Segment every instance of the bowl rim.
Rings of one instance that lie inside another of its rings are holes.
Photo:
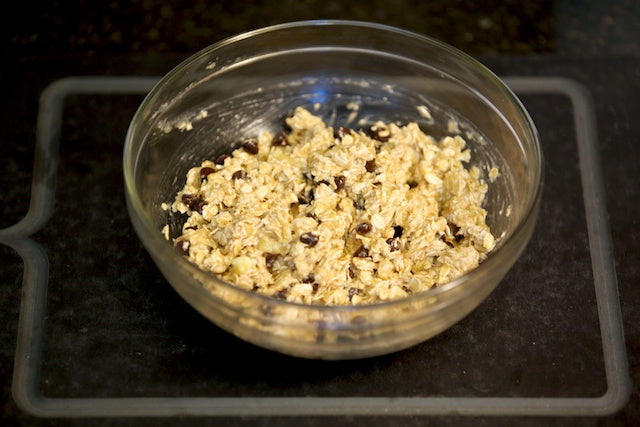
[[[502,261],[501,253],[508,252],[516,239],[527,232],[527,225],[536,219],[544,185],[544,165],[539,135],[534,123],[529,114],[521,102],[508,86],[489,69],[473,57],[454,47],[439,40],[419,33],[388,25],[363,21],[322,19],[288,22],[260,28],[241,33],[221,40],[198,51],[181,62],[161,78],[146,96],[133,116],[126,134],[123,155],[123,166],[126,200],[130,215],[135,215],[139,221],[134,221],[134,226],[144,245],[154,255],[164,254],[174,259],[195,278],[203,275],[225,289],[262,304],[267,304],[300,310],[342,312],[347,313],[376,311],[381,309],[399,307],[419,301],[449,293],[467,284],[480,283],[473,280]],[[315,26],[340,26],[393,33],[432,45],[460,59],[487,77],[500,89],[522,118],[527,132],[534,142],[533,147],[534,157],[530,163],[536,167],[535,176],[537,183],[534,196],[529,199],[522,217],[511,234],[474,269],[447,283],[428,290],[392,300],[359,305],[332,305],[308,304],[275,299],[268,296],[245,290],[221,279],[212,273],[202,270],[183,256],[179,256],[171,244],[153,224],[149,216],[145,211],[134,184],[134,167],[139,153],[132,153],[132,139],[135,132],[135,124],[140,121],[143,113],[167,83],[193,63],[216,50],[242,40],[289,29]],[[205,296],[214,296],[199,283],[195,291]],[[215,298],[232,308],[238,308],[220,298]],[[467,294],[463,293],[458,298],[463,299]]]

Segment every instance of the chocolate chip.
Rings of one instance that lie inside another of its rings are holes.
[[[310,273],[309,275],[301,280],[302,283],[312,283],[315,281],[315,277],[314,273]]]
[[[303,233],[300,237],[300,241],[305,244],[309,247],[313,247],[317,244],[319,240],[318,236],[312,233]]]
[[[358,224],[356,228],[356,232],[360,234],[365,234],[369,233],[372,229],[372,224],[368,222],[365,222]]]
[[[301,204],[307,204],[311,203],[314,199],[314,192],[312,188],[308,191],[302,190],[298,195],[298,202]]]
[[[183,194],[181,198],[182,202],[190,208],[197,200],[198,198],[199,197],[193,194]]]
[[[464,239],[464,235],[460,234],[456,234],[454,237],[454,240],[459,243],[460,242]]]
[[[242,146],[244,150],[250,154],[254,155],[258,153],[259,150],[258,143],[257,139],[253,138],[251,138],[244,141],[243,140]]]
[[[203,208],[206,203],[204,200],[200,199],[198,199],[197,203],[193,206],[192,210],[199,213],[199,214],[203,214],[202,213]]]
[[[352,263],[351,263],[348,268],[348,275],[350,279],[352,279],[356,277],[357,267]]]
[[[268,271],[272,272],[272,269],[279,255],[278,254],[268,253],[263,254],[263,255],[265,259],[265,264]]]
[[[177,242],[176,243],[176,248],[180,254],[189,256],[190,241],[188,240],[182,240]]]
[[[386,240],[386,242],[390,247],[390,251],[392,252],[396,251],[400,249],[400,241],[396,238],[390,238]]]
[[[388,128],[380,126],[375,125],[370,128],[370,132],[369,133],[371,137],[372,138],[377,140],[381,142],[385,142],[389,140],[390,136],[390,132]]]
[[[203,180],[207,179],[208,175],[216,171],[213,168],[209,167],[202,167],[200,171],[200,176],[201,180]]]
[[[336,186],[336,188],[338,191],[344,188],[345,186],[346,177],[344,175],[340,175],[333,178]]]
[[[248,177],[248,175],[246,171],[242,170],[237,170],[239,171],[235,171],[232,175],[232,179],[234,180],[241,179],[247,179]]]
[[[349,302],[351,302],[354,295],[356,295],[360,292],[359,291],[357,288],[351,287],[350,289],[349,287],[348,294]]]
[[[356,257],[361,258],[365,258],[369,257],[369,252],[367,248],[363,245],[361,245],[356,251],[353,256]]]
[[[345,127],[338,127],[334,132],[334,138],[338,138],[341,139],[346,135],[351,135],[354,133],[352,129]]]
[[[221,154],[216,158],[214,162],[219,165],[223,165],[225,160],[231,156],[228,154]]]
[[[366,161],[365,165],[365,169],[369,172],[371,172],[375,171],[376,167],[376,165],[375,158],[367,161]]]
[[[272,146],[285,146],[289,145],[289,142],[285,132],[280,132],[272,141]]]
[[[193,194],[182,194],[182,202],[187,205],[190,210],[200,213],[202,213],[202,209],[206,202],[200,197]]]
[[[394,234],[393,237],[395,238],[399,238],[402,236],[403,232],[403,227],[398,225],[394,225],[396,226],[393,226],[394,230]]]
[[[318,290],[319,286],[319,284],[314,282],[314,283],[310,284],[312,285],[312,294],[316,294]]]
[[[418,183],[415,181],[408,181],[407,183],[410,189],[412,189],[418,186]]]

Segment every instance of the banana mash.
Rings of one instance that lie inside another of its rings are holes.
[[[170,209],[188,215],[180,236],[175,239],[176,248],[198,266],[243,289],[288,301],[310,304],[339,305],[369,304],[404,297],[448,282],[476,267],[495,246],[494,238],[485,222],[486,211],[481,207],[487,188],[477,167],[465,168],[471,157],[461,136],[445,137],[438,141],[422,132],[416,123],[401,126],[377,122],[366,132],[343,127],[333,129],[308,111],[299,106],[286,121],[288,130],[275,135],[266,132],[246,140],[233,153],[206,161],[188,171],[185,187],[178,192]]]

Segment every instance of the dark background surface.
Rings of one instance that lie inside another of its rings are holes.
[[[522,418],[502,420],[505,424],[634,425],[640,424],[640,295],[638,191],[640,63],[640,8],[635,1],[608,2],[549,1],[537,2],[299,1],[229,2],[53,2],[12,4],[2,18],[4,66],[0,72],[0,166],[0,228],[16,223],[28,210],[38,96],[51,81],[70,75],[162,75],[194,52],[218,40],[240,32],[280,22],[322,18],[356,19],[390,24],[436,37],[477,57],[499,75],[567,76],[587,86],[596,100],[600,148],[633,391],[630,402],[620,412],[604,418]],[[140,247],[124,213],[119,165],[122,148],[101,135],[123,132],[142,97],[108,97],[73,97],[66,105],[59,177],[56,215],[34,238],[59,257],[51,257],[52,283],[67,283],[68,289],[50,289],[45,355],[60,355],[61,359],[44,357],[42,392],[51,397],[114,395],[114,386],[101,384],[102,378],[90,375],[108,363],[131,380],[123,395],[138,395],[180,392],[180,384],[192,382],[192,366],[176,366],[176,362],[200,363],[207,354],[230,348],[273,369],[293,366],[274,383],[275,374],[260,376],[257,366],[216,378],[226,395],[312,394],[347,395],[351,386],[384,372],[371,388],[371,393],[396,385],[398,393],[422,392],[406,380],[414,375],[411,367],[425,363],[418,349],[359,365],[352,362],[329,368],[283,358],[242,343],[210,326],[171,293]],[[537,296],[540,307],[565,311],[585,320],[575,331],[566,355],[594,352],[577,358],[582,368],[562,371],[572,363],[562,355],[547,355],[538,349],[527,356],[542,365],[552,360],[559,365],[544,371],[552,378],[526,378],[526,370],[502,370],[516,375],[487,383],[488,390],[471,390],[461,381],[453,393],[487,395],[503,389],[501,381],[521,384],[515,395],[600,395],[604,387],[597,347],[599,340],[592,305],[575,306],[567,289],[546,289]],[[218,423],[225,426],[237,420],[214,419],[152,420],[41,420],[20,412],[10,394],[22,276],[22,260],[2,244],[0,271],[0,378],[2,419],[10,424],[41,425]],[[568,237],[576,259],[586,250],[585,235],[565,236],[585,221],[581,209],[557,212],[557,204],[544,208],[540,226],[555,240],[531,240],[534,251],[550,251]],[[570,109],[566,98],[524,97],[545,142],[571,138]],[[388,425],[458,424],[494,425],[496,418],[416,417],[375,419],[351,417],[338,420],[345,425],[377,424]],[[581,195],[574,192],[578,175],[575,162],[553,156],[549,181],[570,193],[563,204],[580,207]],[[91,320],[91,313],[74,312],[75,303],[92,296],[128,335],[111,336],[99,319]],[[499,305],[512,296],[507,285],[479,308],[494,322],[527,322]],[[119,288],[109,301],[76,286],[74,274],[102,270],[89,278],[95,289]],[[423,349],[447,348],[447,340],[459,338],[474,327],[466,319]],[[105,360],[104,346],[121,347],[133,338],[140,344],[117,361]],[[568,327],[553,324],[549,315],[549,348],[560,348]],[[433,377],[424,391],[447,393],[446,378]],[[244,419],[253,424],[299,424],[303,419]],[[452,366],[488,349],[476,341],[470,353],[449,362]],[[588,264],[576,263],[572,276],[589,280]],[[203,330],[220,341],[202,346],[195,331]],[[170,350],[140,360],[140,350],[158,347]],[[98,243],[92,235],[82,237],[88,223],[98,236],[110,235],[108,241]],[[562,260],[558,260],[539,275],[548,278],[558,273]],[[190,389],[191,395],[207,395],[207,383]],[[139,258],[131,260],[122,249],[136,247]],[[71,349],[78,345],[77,359],[90,365],[77,368]],[[133,272],[117,268],[127,262],[142,266]],[[493,328],[491,339],[498,339],[510,329]],[[85,331],[104,332],[98,345]],[[588,380],[581,391],[576,375],[582,371]],[[197,367],[210,376],[218,370],[204,364]],[[149,287],[149,297],[140,296],[136,285]],[[326,375],[348,377],[344,382],[332,382]],[[138,277],[153,277],[155,282],[136,283]],[[180,322],[161,318],[169,310]],[[592,290],[585,289],[585,302],[593,301]],[[109,265],[95,265],[103,254]],[[158,379],[142,385],[138,378]],[[320,426],[323,419],[304,420]],[[518,271],[528,272],[525,259]],[[110,123],[95,119],[104,113]],[[88,324],[78,325],[77,319],[90,319]],[[169,382],[175,384],[175,390],[163,388]],[[537,339],[524,333],[521,340]],[[64,378],[78,378],[76,385]]]

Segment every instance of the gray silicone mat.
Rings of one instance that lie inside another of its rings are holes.
[[[619,409],[628,399],[630,386],[617,288],[597,144],[594,111],[589,91],[574,81],[561,78],[508,77],[503,80],[518,94],[551,94],[565,96],[570,100],[573,114],[593,281],[602,346],[603,371],[606,378],[606,391],[599,396],[521,397],[511,395],[474,397],[446,396],[360,396],[322,397],[318,396],[248,397],[186,397],[49,397],[41,392],[41,369],[43,361],[43,342],[46,337],[45,321],[49,267],[49,258],[46,250],[31,236],[44,227],[54,211],[55,187],[59,161],[59,142],[63,119],[65,100],[68,96],[82,94],[104,95],[125,94],[145,94],[157,82],[158,78],[106,77],[83,77],[59,80],[47,88],[41,96],[37,128],[36,152],[30,209],[23,220],[0,231],[0,242],[16,250],[24,262],[23,287],[13,382],[13,397],[23,410],[33,415],[47,417],[104,417],[198,415],[216,416],[287,415],[591,415],[610,414]]]

